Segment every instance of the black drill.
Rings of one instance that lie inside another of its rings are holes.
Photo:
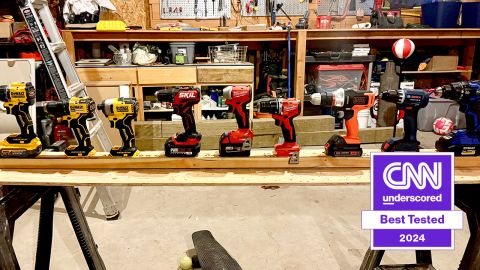
[[[95,116],[94,114],[96,108],[94,100],[89,97],[73,97],[68,101],[49,101],[44,103],[43,108],[45,113],[61,118],[61,122],[72,130],[79,145],[75,145],[69,146],[65,151],[66,156],[93,156],[96,152],[91,143],[90,134],[87,125],[87,121]]]
[[[202,136],[201,134],[197,132],[192,107],[200,102],[200,91],[198,88],[186,87],[176,88],[156,91],[155,96],[159,102],[171,102],[174,110],[174,113],[180,115],[182,119],[182,121],[185,131],[181,133],[177,133],[173,136],[167,139],[165,146],[165,155],[168,157],[195,157],[200,151],[200,143]]]
[[[384,152],[404,151],[411,152],[415,152],[419,151],[420,142],[418,141],[416,136],[417,132],[417,118],[419,110],[427,106],[429,99],[429,94],[421,90],[390,90],[382,93],[380,99],[397,104],[397,110],[404,110],[404,137],[392,137],[382,144],[381,150]]]

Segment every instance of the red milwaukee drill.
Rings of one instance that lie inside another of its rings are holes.
[[[350,89],[345,90],[341,88],[332,92],[316,93],[311,95],[311,103],[315,105],[331,107],[338,111],[343,111],[347,133],[346,136],[334,135],[331,137],[325,145],[325,151],[327,155],[337,157],[357,157],[362,156],[363,151],[360,145],[359,128],[357,116],[359,111],[365,109],[372,107],[375,99],[374,93],[367,91],[357,91]]]
[[[222,134],[220,140],[220,156],[250,156],[253,140],[253,133],[250,127],[249,112],[246,106],[252,99],[252,94],[251,87],[247,85],[237,85],[233,86],[229,86],[218,92],[220,95],[226,98],[226,103],[229,107],[229,110],[234,113],[238,125],[238,129],[234,131],[229,131]]]
[[[258,112],[263,112],[272,114],[272,118],[275,119],[275,125],[280,126],[282,130],[284,141],[282,144],[275,144],[275,152],[276,156],[290,156],[290,153],[298,152],[300,151],[300,147],[296,141],[296,136],[293,119],[300,114],[301,108],[300,100],[293,98],[265,98],[256,101],[255,105]]]
[[[185,132],[175,134],[175,135],[168,139],[165,144],[165,155],[168,157],[195,157],[200,151],[200,143],[202,136],[201,134],[197,132],[194,118],[192,108],[194,105],[199,103],[200,99],[200,91],[198,88],[185,87],[176,88],[156,91],[155,96],[159,102],[171,102],[175,113],[181,116]]]

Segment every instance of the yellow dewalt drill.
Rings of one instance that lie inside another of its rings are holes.
[[[123,143],[122,146],[114,146],[110,152],[111,156],[126,156],[134,157],[138,156],[140,152],[136,146],[135,141],[135,136],[131,121],[136,120],[138,112],[139,106],[138,102],[136,98],[115,98],[103,100],[103,102],[97,105],[98,110],[103,112],[110,122],[112,128],[118,128]]]
[[[20,83],[16,82],[9,85],[0,85],[0,101],[2,101],[7,113],[15,116],[21,131],[21,134],[12,134],[0,143],[0,157],[23,158],[36,157],[42,150],[42,145],[34,130],[32,119],[29,113],[29,106],[34,105],[35,103],[36,93],[35,89],[31,83]]]
[[[44,112],[60,118],[62,123],[70,128],[74,134],[77,141],[78,145],[70,145],[65,151],[66,156],[93,156],[96,152],[91,142],[90,134],[87,125],[87,120],[93,118],[96,108],[94,100],[89,97],[73,97],[68,101],[49,101],[44,103],[43,106]]]

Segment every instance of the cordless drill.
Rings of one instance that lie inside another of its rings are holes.
[[[29,113],[29,106],[34,105],[35,103],[36,93],[35,89],[31,83],[15,83],[0,86],[0,101],[2,101],[7,113],[14,115],[20,128],[20,134],[13,134],[9,136],[4,140],[0,142],[0,157],[25,158],[37,156],[42,150],[42,145],[34,130],[32,119]]]
[[[290,156],[291,153],[300,152],[300,147],[296,141],[296,136],[293,119],[300,114],[301,108],[300,100],[293,98],[262,98],[264,99],[257,100],[255,104],[258,112],[270,113],[275,121],[275,125],[280,126],[282,130],[284,141],[282,144],[275,144],[275,152],[276,156]]]
[[[87,125],[87,120],[88,120],[94,117],[96,107],[93,99],[89,97],[73,97],[67,101],[49,101],[44,103],[43,108],[44,112],[60,118],[61,123],[65,125],[72,130],[77,141],[78,145],[72,145],[66,148],[65,153],[68,156],[93,156],[96,152],[92,145],[89,131]]]
[[[119,130],[122,141],[122,146],[114,146],[110,151],[110,156],[121,156],[128,157],[126,156],[134,157],[138,156],[140,152],[136,146],[134,130],[132,126],[132,121],[136,120],[138,112],[139,106],[138,102],[136,98],[114,98],[104,100],[103,102],[97,105],[98,110],[102,111],[109,121],[112,128],[115,128]]]
[[[362,156],[363,151],[360,145],[358,118],[358,111],[372,107],[375,100],[375,94],[369,91],[357,91],[350,89],[345,90],[341,88],[331,92],[317,93],[311,94],[311,104],[327,107],[331,107],[338,111],[343,111],[347,133],[346,136],[334,135],[329,139],[325,145],[325,151],[327,155],[337,157],[357,157]]]
[[[246,106],[252,99],[252,92],[250,86],[242,85],[237,85],[233,86],[228,86],[219,92],[219,94],[227,99],[225,103],[229,106],[229,110],[235,114],[236,121],[239,129],[226,132],[221,135],[219,148],[220,152],[220,156],[250,156],[253,140],[253,133],[250,127],[249,112]]]
[[[404,137],[392,137],[382,144],[381,150],[384,152],[393,152],[398,151],[415,152],[419,151],[420,142],[418,141],[416,136],[417,132],[417,121],[418,111],[428,105],[429,97],[428,93],[427,93],[422,90],[389,90],[381,93],[381,99],[389,102],[396,103],[398,110],[404,110]]]
[[[156,91],[155,96],[159,102],[168,102],[172,103],[174,113],[181,116],[183,125],[185,130],[184,132],[175,134],[175,135],[167,139],[165,146],[165,155],[168,157],[195,157],[200,151],[200,143],[202,136],[201,134],[197,132],[194,118],[192,108],[194,105],[199,103],[200,99],[200,91],[198,88],[186,87],[176,88]]]
[[[444,98],[456,101],[460,106],[459,110],[465,114],[466,122],[466,129],[454,131],[446,136],[442,136],[435,144],[437,150],[441,152],[453,152],[458,156],[475,156],[480,155],[480,124],[479,120],[480,112],[480,81],[465,81],[463,82],[457,82],[442,86],[436,89],[436,93],[440,95]]]

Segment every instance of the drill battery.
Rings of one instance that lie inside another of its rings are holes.
[[[7,114],[11,114],[15,116],[18,124],[20,127],[21,133],[9,135],[6,139],[0,142],[0,157],[5,158],[28,158],[35,157],[41,153],[42,149],[42,145],[40,140],[35,134],[32,120],[29,113],[29,107],[35,103],[35,99],[36,93],[35,89],[31,83],[13,83],[9,85],[0,86],[0,101],[4,102],[3,106],[6,108]]]
[[[230,157],[237,156],[246,157],[250,156],[253,140],[253,132],[249,129],[239,130],[227,132],[223,133],[220,138],[220,144],[219,146],[220,156],[225,157]]]
[[[165,145],[165,155],[168,157],[193,157],[197,156],[200,151],[200,143],[202,136],[201,134],[192,134],[188,137],[183,133],[177,133],[176,135],[171,137],[166,140]]]
[[[325,145],[325,151],[328,156],[339,157],[361,157],[363,153],[363,151],[360,144],[351,144],[347,143],[344,137],[339,135],[333,135],[327,142]]]

